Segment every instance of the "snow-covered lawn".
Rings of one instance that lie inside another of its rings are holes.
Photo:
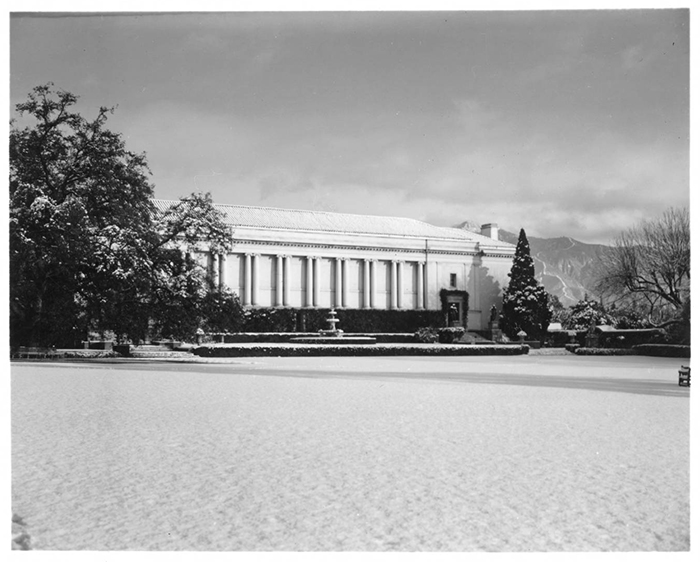
[[[35,549],[232,550],[572,551],[589,550],[689,550],[689,389],[676,386],[679,360],[642,357],[518,357],[344,358],[256,358],[196,363],[13,363],[12,368],[12,511],[23,518]]]

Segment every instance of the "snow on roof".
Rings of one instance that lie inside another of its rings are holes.
[[[225,223],[233,227],[245,227],[287,230],[315,231],[356,234],[371,234],[423,238],[435,238],[461,240],[511,247],[510,244],[496,241],[482,235],[456,228],[440,227],[410,218],[350,214],[321,211],[314,211],[251,206],[220,204],[214,204],[215,208],[224,213]],[[152,200],[158,210],[163,211],[179,201],[156,199]]]

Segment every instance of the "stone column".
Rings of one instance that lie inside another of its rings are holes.
[[[276,255],[276,272],[275,295],[275,306],[283,306],[283,257],[280,255]]]
[[[403,261],[397,261],[396,266],[396,303],[398,309],[402,308],[403,302]]]
[[[371,260],[370,275],[370,308],[376,308],[376,290],[377,260]]]
[[[319,258],[314,256],[313,261],[314,265],[313,270],[313,306],[318,308],[319,298],[319,279],[318,274],[319,276]]]
[[[363,308],[370,308],[370,259],[364,259],[363,262]]]
[[[258,305],[258,290],[257,292],[259,276],[258,275],[260,254],[252,254],[252,269],[251,292],[251,303],[254,307]]]
[[[348,307],[348,279],[347,274],[348,270],[347,261],[344,257],[341,261],[342,283],[342,290],[341,288],[342,296],[342,307]]]
[[[288,307],[290,302],[289,295],[290,294],[289,285],[290,255],[286,255],[282,257],[284,262],[283,273],[283,305]]]
[[[342,269],[343,265],[343,261],[342,258],[336,258],[335,263],[335,269],[336,273],[335,278],[335,307],[339,308],[343,306],[342,297],[343,275]]]
[[[313,306],[313,257],[307,256],[306,283],[306,295],[305,306],[309,307]]]
[[[394,259],[390,263],[390,309],[397,309],[397,263]]]
[[[251,305],[252,274],[251,260],[252,260],[251,254],[247,253],[245,254],[244,269],[244,283],[243,292],[244,296],[243,303],[245,305]]]
[[[416,289],[417,296],[417,309],[424,309],[425,305],[424,298],[424,264],[421,262],[417,262],[417,291]]]
[[[219,255],[219,288],[221,291],[225,287],[227,282],[226,276],[227,254],[223,253]]]

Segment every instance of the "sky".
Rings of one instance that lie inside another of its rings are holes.
[[[513,233],[524,227],[529,237],[569,236],[588,243],[610,243],[621,230],[662,213],[667,207],[689,206],[689,12],[685,9],[627,10],[570,11],[306,12],[108,13],[13,13],[10,19],[10,112],[35,86],[49,82],[80,97],[77,110],[90,119],[100,106],[117,106],[107,125],[124,136],[128,150],[146,153],[156,197],[174,199],[196,192],[208,192],[220,203],[410,217],[441,226],[494,222]]]

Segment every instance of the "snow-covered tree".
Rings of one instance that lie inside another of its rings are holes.
[[[579,301],[571,307],[569,316],[567,320],[564,324],[564,329],[575,330],[587,330],[592,324],[596,326],[601,325],[606,325],[615,327],[617,323],[614,317],[605,311],[604,307],[598,302],[593,300],[589,300],[587,294],[584,299]]]
[[[173,308],[188,312],[194,320],[203,296],[204,272],[180,249],[201,238],[218,250],[230,242],[230,235],[208,196],[193,195],[164,214],[158,214],[151,201],[153,191],[145,156],[128,151],[121,136],[104,127],[111,109],[102,107],[92,122],[72,110],[79,98],[68,92],[54,90],[52,83],[34,88],[26,102],[16,105],[23,129],[13,120],[10,132],[10,303],[12,344],[69,345],[86,337],[88,330],[110,331],[121,337],[137,340],[145,338],[149,326],[158,326],[162,315],[171,314]]]
[[[551,318],[552,313],[547,292],[535,279],[535,268],[530,252],[529,244],[524,229],[521,228],[511,271],[509,275],[510,281],[504,292],[500,320],[500,327],[508,337],[515,338],[522,329],[530,339],[539,339],[545,334]]]

